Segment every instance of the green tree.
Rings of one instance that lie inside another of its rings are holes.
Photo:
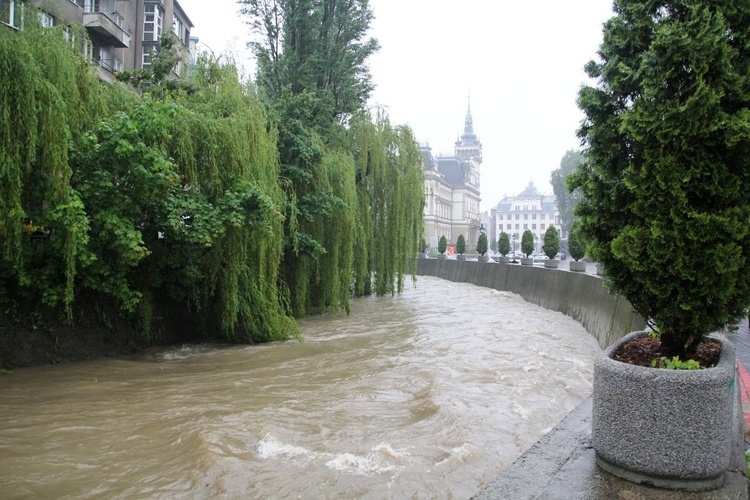
[[[658,327],[665,356],[682,356],[695,350],[704,336],[745,313],[750,302],[750,202],[750,73],[750,4],[726,1],[617,1],[614,5],[616,15],[606,23],[598,60],[586,64],[587,73],[599,83],[581,88],[578,102],[586,117],[578,133],[584,141],[587,161],[580,166],[570,186],[581,189],[584,196],[576,211],[590,240],[590,254],[605,266],[606,280],[614,292],[626,297],[643,317],[648,318]]]
[[[481,255],[485,255],[488,249],[488,239],[486,233],[483,232],[479,235],[476,247],[476,251]]]
[[[521,250],[527,259],[534,251],[534,234],[528,229],[523,232],[521,242]]]
[[[502,256],[506,256],[511,250],[511,245],[510,238],[508,234],[503,232],[500,237],[498,243],[498,251]]]
[[[577,261],[585,256],[587,247],[585,236],[582,231],[580,221],[575,221],[570,232],[568,240],[568,250],[572,258]]]
[[[458,255],[462,255],[465,253],[466,249],[466,242],[464,237],[462,233],[461,235],[458,236],[456,243],[456,252]]]
[[[447,248],[447,241],[446,236],[442,235],[439,240],[438,245],[438,253],[440,254],[444,254]]]
[[[585,159],[581,151],[569,150],[562,157],[559,168],[552,171],[550,181],[555,195],[563,232],[563,235],[569,234],[573,223],[575,219],[574,210],[581,197],[581,190],[577,189],[570,191],[567,184],[568,177],[575,172],[578,167]]]
[[[560,250],[560,240],[558,232],[554,225],[550,225],[545,232],[544,237],[544,241],[542,249],[546,256],[550,259],[554,259]]]
[[[307,92],[315,96],[315,104],[310,110],[310,120],[318,131],[328,130],[333,122],[345,123],[364,108],[374,87],[366,59],[380,48],[376,40],[367,36],[373,16],[367,0],[239,0],[242,13],[248,17],[250,26],[260,39],[251,44],[258,60],[257,82],[272,101],[279,99],[288,88],[294,95]]]

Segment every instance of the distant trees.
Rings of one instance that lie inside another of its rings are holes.
[[[500,237],[498,243],[498,251],[502,256],[506,256],[511,250],[511,244],[510,239],[508,233],[503,232]]]
[[[465,253],[466,249],[466,243],[465,238],[462,234],[458,236],[456,244],[456,252],[458,255],[462,255]]]
[[[446,251],[447,247],[447,241],[446,236],[442,235],[439,240],[438,245],[438,253],[443,255]]]
[[[488,248],[488,239],[486,233],[481,232],[478,238],[476,249],[477,253],[483,256],[487,252]]]
[[[534,234],[528,229],[523,232],[521,242],[521,250],[524,255],[528,258],[534,251]]]
[[[559,168],[552,171],[550,181],[555,195],[563,232],[563,235],[569,234],[575,219],[574,210],[582,195],[580,189],[569,189],[567,182],[568,178],[575,172],[579,165],[585,161],[582,151],[568,150],[562,157]]]
[[[560,240],[557,228],[550,224],[544,235],[544,241],[542,249],[546,256],[550,259],[554,259],[560,250]]]

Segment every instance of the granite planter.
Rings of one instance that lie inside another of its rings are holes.
[[[559,260],[555,259],[548,259],[544,261],[544,267],[547,268],[553,269],[557,269],[559,264]]]
[[[533,264],[533,258],[521,258],[521,264],[527,266],[532,266]]]
[[[506,256],[501,256],[496,258],[498,263],[509,263],[510,261],[510,257]]]
[[[458,254],[460,255],[457,255],[456,260],[460,261],[464,261],[466,260],[466,256],[462,254]]]
[[[446,255],[444,254],[438,254],[437,257],[439,260],[444,260],[446,259]]]
[[[586,262],[580,261],[571,261],[569,265],[570,265],[570,271],[581,272],[586,272],[587,268],[587,266]]]
[[[485,255],[481,255],[476,259],[480,262],[488,262],[489,260],[489,256]]]
[[[735,351],[731,343],[721,339],[723,351],[717,367],[699,370],[670,370],[635,366],[611,359],[618,346],[649,332],[634,332],[616,342],[600,355],[594,366],[592,445],[596,453],[597,463],[602,469],[632,482],[649,484],[657,487],[701,491],[721,487],[730,462],[735,375]]]

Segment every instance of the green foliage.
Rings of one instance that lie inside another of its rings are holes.
[[[459,256],[460,255],[464,254],[466,250],[466,242],[464,237],[462,233],[461,235],[458,236],[456,243],[456,252]]]
[[[550,259],[554,259],[560,250],[560,240],[558,232],[554,225],[550,225],[545,232],[544,237],[542,249],[546,256]]]
[[[439,240],[438,245],[438,253],[440,254],[444,254],[447,248],[447,241],[446,236],[442,235]]]
[[[480,255],[484,255],[488,249],[488,239],[486,233],[482,232],[479,236],[477,241],[476,250]]]
[[[652,360],[651,367],[676,370],[694,370],[701,369],[700,363],[696,360],[690,359],[683,361],[677,356],[673,356],[672,358],[662,357],[661,358]]]
[[[577,261],[585,256],[587,248],[587,243],[578,220],[573,225],[570,232],[568,240],[568,250],[572,258]]]
[[[582,195],[580,189],[569,190],[568,185],[568,179],[585,159],[581,151],[567,150],[561,160],[559,168],[552,171],[550,180],[556,200],[564,236],[570,233],[572,225],[575,220],[574,210]]]
[[[378,49],[377,41],[367,37],[373,15],[366,0],[298,0],[286,2],[271,0],[239,0],[241,11],[249,19],[248,23],[259,39],[251,44],[258,61],[258,82],[272,101],[276,101],[288,90],[295,95],[306,92],[315,96],[314,105],[310,110],[307,124],[325,136],[334,123],[345,123],[364,109],[373,87],[366,60]]]
[[[521,250],[527,259],[534,251],[534,236],[530,229],[523,232],[521,242]]]
[[[502,256],[506,256],[511,250],[511,244],[509,234],[502,232],[498,242],[498,251]]]
[[[606,23],[598,61],[587,64],[587,73],[599,83],[581,88],[578,103],[586,116],[578,135],[585,141],[587,161],[579,167],[569,186],[581,189],[584,196],[576,211],[590,240],[590,254],[604,265],[606,281],[614,292],[626,297],[643,317],[652,319],[662,332],[662,344],[668,357],[693,352],[704,336],[743,314],[750,302],[750,223],[750,110],[750,33],[747,29],[750,4],[724,1],[659,2],[616,0],[616,16]]]

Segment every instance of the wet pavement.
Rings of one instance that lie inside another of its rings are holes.
[[[616,477],[598,468],[595,462],[595,453],[590,444],[592,401],[590,397],[569,414],[563,421],[495,479],[488,483],[472,498],[477,500],[558,499],[562,500],[589,499],[654,500],[701,500],[748,499],[749,482],[745,472],[745,451],[750,448],[750,443],[745,442],[744,429],[750,429],[750,330],[746,317],[734,331],[727,331],[727,337],[736,346],[738,385],[737,383],[732,457],[729,471],[725,475],[725,482],[722,488],[707,492],[692,492],[668,490],[632,483]]]

